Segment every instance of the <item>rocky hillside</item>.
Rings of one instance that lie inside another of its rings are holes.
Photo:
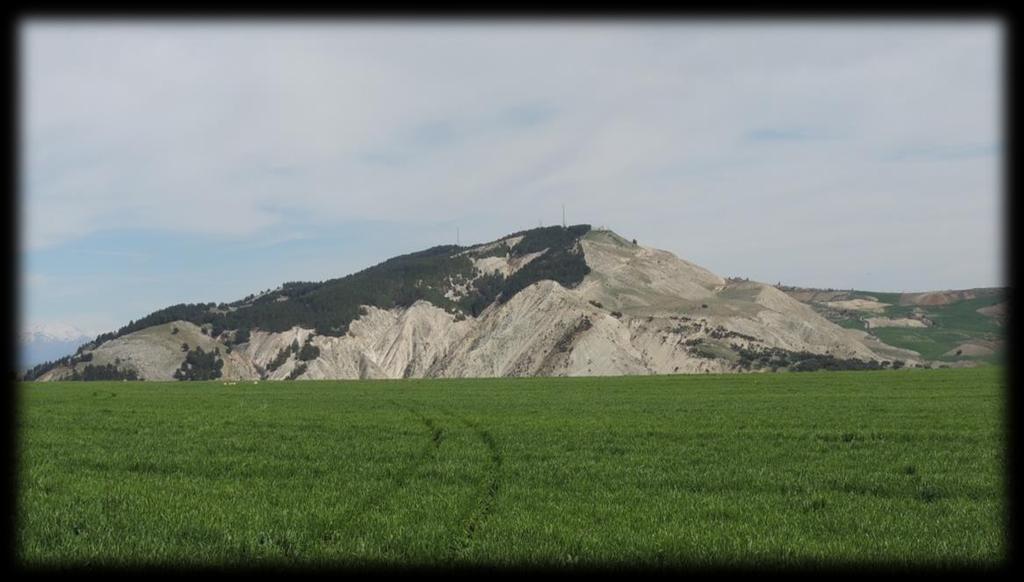
[[[284,379],[602,375],[747,371],[770,369],[854,369],[923,364],[917,353],[885,344],[865,330],[839,326],[807,304],[770,285],[743,280],[728,280],[664,251],[644,247],[608,231],[579,226],[532,229],[473,247],[443,246],[395,258],[355,274],[322,282],[296,282],[228,304],[180,304],[154,313],[82,346],[73,357],[35,368],[26,379],[48,380],[103,375],[118,377],[117,369],[150,380],[191,379]]]

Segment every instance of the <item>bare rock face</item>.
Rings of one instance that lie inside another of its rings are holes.
[[[552,281],[541,281],[526,288],[505,303],[493,305],[482,313],[473,323],[473,329],[454,345],[448,354],[428,371],[428,375],[442,377],[476,377],[556,375],[564,366],[558,364],[558,355],[567,351],[575,340],[579,322],[594,310],[583,307],[587,304],[575,294]]]
[[[477,317],[457,316],[422,299],[407,308],[383,309],[367,306],[342,337],[316,336],[313,330],[296,327],[279,334],[253,330],[249,340],[227,352],[227,345],[202,333],[199,327],[184,321],[151,327],[106,342],[93,350],[94,361],[133,367],[146,380],[170,380],[184,358],[181,343],[222,353],[224,379],[364,379],[369,378],[551,376],[735,372],[740,349],[777,348],[868,360],[903,359],[909,363],[919,361],[916,353],[887,346],[862,331],[835,326],[808,306],[772,286],[757,282],[728,280],[666,252],[637,245],[609,231],[590,231],[578,241],[590,272],[577,287],[569,289],[550,279],[533,283],[511,297],[491,304]],[[479,276],[496,271],[508,276],[543,254],[544,250],[513,258],[493,255],[473,260]],[[293,352],[281,366],[269,371],[271,362],[296,341],[300,346],[308,341],[319,349],[318,357],[302,363]],[[511,249],[522,237],[510,237],[479,248],[487,251],[499,244]],[[59,379],[71,371],[62,366],[40,379]],[[450,291],[457,296],[467,292],[464,286]]]
[[[668,315],[700,305],[701,301],[712,297],[727,284],[724,279],[703,268],[680,259],[668,252],[635,245],[610,231],[592,231],[583,237],[581,243],[587,263],[592,271],[577,289],[585,299],[599,302],[610,310],[640,313],[646,315],[659,313]]]

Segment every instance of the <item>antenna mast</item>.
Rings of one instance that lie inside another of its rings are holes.
[[[563,228],[566,228],[565,211],[565,206],[563,202],[562,207],[562,224]]]

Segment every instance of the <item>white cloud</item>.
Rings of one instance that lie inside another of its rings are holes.
[[[909,286],[995,284],[1000,261],[998,243],[999,47],[1002,32],[995,23],[874,24],[870,23],[510,24],[227,24],[63,23],[36,21],[25,27],[25,248],[53,248],[92,233],[125,226],[234,237],[257,236],[283,221],[325,226],[354,220],[440,221],[489,213],[495,229],[557,222],[561,201],[570,205],[570,217],[634,234],[721,272],[828,284],[827,277],[875,282],[860,275],[910,269]],[[995,147],[996,156],[928,160],[927,152],[980,151]],[[958,272],[936,269],[948,261],[963,266]],[[757,140],[758,133],[794,139]]]

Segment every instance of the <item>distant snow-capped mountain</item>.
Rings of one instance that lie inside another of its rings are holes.
[[[85,331],[72,325],[60,323],[46,323],[34,325],[22,331],[19,336],[21,346],[20,362],[23,367],[30,367],[43,362],[53,360],[74,353],[79,346],[95,338],[96,334]]]
[[[45,323],[31,326],[29,329],[23,331],[21,337],[22,343],[41,342],[61,342],[76,341],[83,338],[87,340],[95,336],[72,325],[61,323]]]

